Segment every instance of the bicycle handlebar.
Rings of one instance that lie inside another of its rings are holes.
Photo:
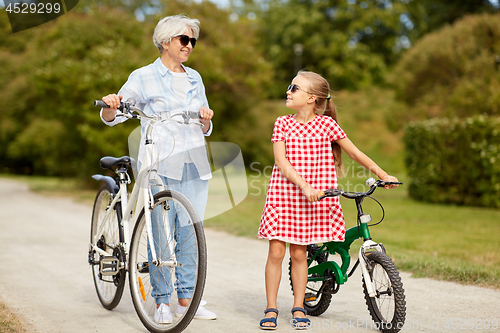
[[[169,117],[165,118],[160,115],[154,116],[149,116],[145,115],[142,111],[134,106],[135,101],[131,102],[127,101],[125,102],[120,102],[120,107],[117,109],[124,113],[121,115],[130,118],[137,118],[137,115],[133,114],[134,110],[141,118],[150,119],[157,119],[159,118],[163,120],[176,116],[180,115],[184,118],[184,123],[187,124],[190,119],[202,119],[201,115],[199,111],[185,111],[173,114]],[[100,100],[94,100],[94,106],[102,108],[108,108],[111,107],[104,102],[105,101]]]
[[[390,185],[402,185],[402,182],[389,182],[381,180],[375,181],[372,177],[365,182],[370,186],[369,190],[365,192],[358,192],[354,193],[350,192],[345,192],[339,189],[330,188],[330,189],[323,191],[323,195],[318,199],[321,200],[327,197],[335,197],[341,195],[346,198],[350,199],[354,199],[363,197],[371,195],[377,187],[382,187]]]

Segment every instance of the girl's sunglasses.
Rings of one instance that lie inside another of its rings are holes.
[[[291,93],[295,93],[296,91],[301,90],[309,94],[312,94],[302,89],[297,85],[295,84],[293,84],[288,86],[287,91],[290,91]]]
[[[190,41],[193,48],[194,48],[196,44],[196,38],[190,38],[189,36],[185,35],[178,35],[173,37],[173,38],[178,37],[180,37],[180,42],[182,46],[187,46]]]

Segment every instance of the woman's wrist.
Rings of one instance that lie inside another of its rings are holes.
[[[115,110],[114,115],[111,109],[103,109],[102,114],[103,119],[108,122],[111,122],[115,120],[116,118],[116,114],[117,112]]]

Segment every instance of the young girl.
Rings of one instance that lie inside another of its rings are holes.
[[[354,145],[348,138],[336,121],[336,110],[330,95],[329,83],[320,75],[312,72],[300,71],[288,88],[286,106],[296,110],[296,114],[280,117],[276,120],[272,139],[275,162],[257,237],[269,239],[269,251],[265,271],[267,306],[264,319],[260,323],[261,329],[276,329],[278,312],[277,307],[277,295],[281,277],[281,268],[286,249],[286,243],[290,243],[290,254],[292,262],[292,281],[294,293],[294,304],[292,308],[293,325],[294,329],[308,329],[311,321],[305,317],[306,312],[303,308],[308,272],[306,245],[310,244],[344,240],[345,228],[339,197],[318,201],[323,189],[338,188],[336,170],[342,168],[341,148],[354,160],[378,176],[382,180],[396,182],[396,178],[389,175]]]

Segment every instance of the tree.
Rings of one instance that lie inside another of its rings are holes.
[[[434,117],[448,117],[457,116],[462,118],[480,114],[500,116],[500,14],[483,14],[467,16],[450,26],[446,26],[440,30],[429,34],[424,37],[411,49],[406,53],[394,68],[390,79],[396,92],[396,98],[402,103],[402,107],[394,110],[390,117],[391,122],[395,128],[410,120],[419,120]]]
[[[133,14],[117,8],[96,7],[92,10],[70,12],[53,21],[36,28],[13,34],[7,32],[8,22],[0,21],[0,71],[0,83],[6,84],[0,93],[3,104],[9,106],[3,114],[0,124],[0,170],[40,174],[87,177],[100,170],[98,159],[105,155],[128,155],[127,136],[139,123],[131,121],[109,129],[99,118],[99,110],[92,105],[92,101],[112,92],[117,92],[132,71],[153,61],[159,55],[151,37],[159,16],[139,23]],[[241,146],[245,155],[251,161],[251,140],[243,142],[252,122],[246,109],[262,96],[273,72],[256,49],[250,22],[230,22],[228,11],[219,10],[213,3],[189,4],[172,1],[168,4],[168,13],[187,13],[202,20],[202,35],[187,65],[198,70],[203,77],[210,105],[216,111],[214,140],[223,140],[230,137]]]
[[[327,0],[323,1],[305,0],[292,0],[287,2],[273,1],[269,3],[269,9],[261,13],[261,37],[268,59],[272,61],[277,71],[278,81],[281,87],[291,80],[296,72],[295,63],[294,45],[303,44],[302,67],[321,73],[326,77],[334,89],[359,89],[375,84],[383,83],[386,70],[398,57],[400,39],[407,31],[406,26],[400,22],[400,17],[405,11],[404,5],[400,2],[373,0],[358,1],[352,0]],[[279,93],[283,93],[282,87]]]
[[[5,62],[16,60],[19,64],[9,79],[6,72],[2,77],[7,83],[5,90],[0,93],[5,104],[9,106],[3,116],[7,119],[7,124],[1,128],[2,145],[5,149],[3,163],[9,167],[21,167],[24,172],[42,174],[85,177],[90,170],[98,170],[98,159],[105,154],[123,154],[128,146],[126,140],[120,140],[120,135],[125,137],[132,127],[128,125],[116,130],[105,128],[100,123],[97,109],[92,106],[92,101],[124,82],[131,70],[135,69],[147,56],[148,52],[141,47],[144,36],[144,26],[125,13],[110,10],[113,15],[96,13],[92,15],[69,13],[53,21],[25,32],[31,34],[27,44],[23,31],[9,38],[17,43],[24,41],[24,51],[14,55],[10,43],[4,46]]]
[[[459,19],[466,15],[486,13],[493,13],[498,11],[498,7],[488,0],[462,0],[458,1],[454,0],[410,0],[406,6],[408,19],[412,22],[413,28],[409,37],[413,42],[430,32],[435,31],[448,24],[452,24]]]

